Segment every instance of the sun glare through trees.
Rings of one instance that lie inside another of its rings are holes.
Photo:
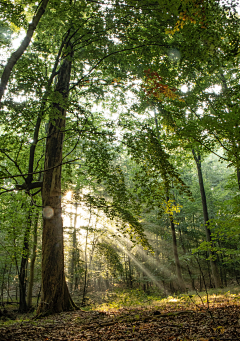
[[[239,4],[236,0],[155,0],[105,0],[101,1],[43,0],[35,2],[28,0],[5,0],[0,2],[0,284],[0,322],[31,316],[43,322],[49,316],[63,316],[74,324],[66,329],[56,327],[55,332],[45,331],[38,338],[42,340],[62,340],[61,332],[67,340],[198,340],[239,339],[238,330],[240,279],[240,216],[239,212],[240,170],[240,69],[240,27]],[[19,335],[13,327],[0,330],[10,340],[25,340],[27,333],[24,326]],[[36,332],[30,328],[29,340],[37,340]],[[168,313],[177,321],[171,323]],[[188,327],[186,314],[190,314]]]

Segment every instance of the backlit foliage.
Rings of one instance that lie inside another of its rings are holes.
[[[175,93],[178,90],[175,88],[171,88],[166,84],[163,83],[163,78],[156,71],[152,71],[149,69],[144,71],[145,75],[144,83],[142,86],[148,98],[149,97],[155,99],[162,102],[166,98],[172,99],[174,100],[178,99],[179,101],[183,101],[183,99],[179,98],[179,95]]]
[[[187,9],[181,12],[180,12],[178,21],[176,23],[173,29],[166,29],[165,33],[168,34],[172,35],[174,34],[181,29],[187,24],[196,24],[201,25],[201,28],[207,28],[204,0],[196,1],[192,0],[190,1],[183,1],[184,4],[185,2],[185,7],[187,7]]]

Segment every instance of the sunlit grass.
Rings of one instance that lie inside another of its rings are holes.
[[[156,291],[149,294],[145,293],[144,291],[139,289],[117,290],[113,292],[108,292],[106,296],[102,295],[103,302],[94,304],[87,310],[109,311],[122,309],[139,308],[151,309],[153,308],[164,311],[169,309],[174,310],[174,309],[179,310],[196,310],[207,309],[208,307],[214,307],[226,304],[239,305],[240,303],[240,287],[231,287],[233,288],[217,289],[211,289],[206,292],[205,291],[201,292],[192,291],[187,294],[176,295],[172,295],[164,298],[162,294]]]
[[[138,307],[149,307],[153,301],[162,299],[162,297],[159,293],[155,293],[147,294],[143,290],[139,289],[118,289],[112,292],[106,292],[106,295],[102,294],[102,300],[105,302],[100,303],[100,302],[93,305],[92,308],[93,310],[104,311],[108,311],[122,309],[126,309]]]

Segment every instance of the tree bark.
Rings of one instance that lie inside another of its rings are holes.
[[[28,171],[28,175],[26,179],[26,181],[22,186],[22,190],[25,186],[27,190],[28,189],[34,188],[32,183],[33,179],[33,170],[35,155],[35,150],[38,142],[38,138],[42,119],[45,107],[51,86],[55,76],[56,76],[56,72],[59,62],[60,57],[65,44],[68,38],[70,31],[68,31],[60,46],[52,71],[47,84],[46,90],[43,96],[35,127],[33,138],[33,142],[31,143],[29,156]],[[39,182],[39,183],[41,188],[43,182]],[[41,177],[40,176],[39,181],[40,181]]]
[[[68,96],[71,71],[71,56],[67,56],[64,60],[59,70],[58,79],[55,90],[56,96],[60,101],[53,104],[51,118],[50,116],[49,130],[46,144],[45,161],[45,168],[42,191],[43,217],[42,254],[42,281],[41,302],[38,308],[37,314],[42,315],[60,312],[76,308],[70,296],[66,283],[64,273],[63,233],[63,229],[61,201],[61,178],[63,141],[64,135],[67,102]]]
[[[0,91],[0,104],[2,98],[11,74],[11,72],[13,68],[22,55],[29,45],[30,42],[34,32],[41,18],[44,13],[49,1],[50,0],[42,0],[40,4],[41,4],[35,16],[34,16],[32,21],[29,25],[26,36],[25,37],[18,49],[13,53],[12,54],[7,63],[5,67],[1,78]]]
[[[200,154],[196,154],[194,149],[192,149],[192,153],[197,166],[198,175],[200,191],[201,195],[203,211],[205,229],[206,237],[207,242],[211,243],[212,238],[211,237],[211,232],[209,228],[209,218],[207,204],[205,191],[202,173],[201,162],[201,158]],[[210,249],[209,251],[210,261],[211,270],[214,281],[215,286],[216,288],[221,287],[221,281],[216,261],[216,257],[215,252]]]

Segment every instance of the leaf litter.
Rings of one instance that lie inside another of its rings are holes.
[[[149,340],[154,341],[163,341],[167,340],[176,341],[196,341],[240,340],[240,305],[235,302],[228,302],[216,302],[208,307],[201,305],[192,306],[190,311],[183,303],[181,306],[165,305],[160,307],[117,309],[104,312],[100,311],[80,311],[67,312],[53,315],[37,320],[17,322],[11,325],[0,327],[0,341],[70,341],[101,340],[124,341]]]

